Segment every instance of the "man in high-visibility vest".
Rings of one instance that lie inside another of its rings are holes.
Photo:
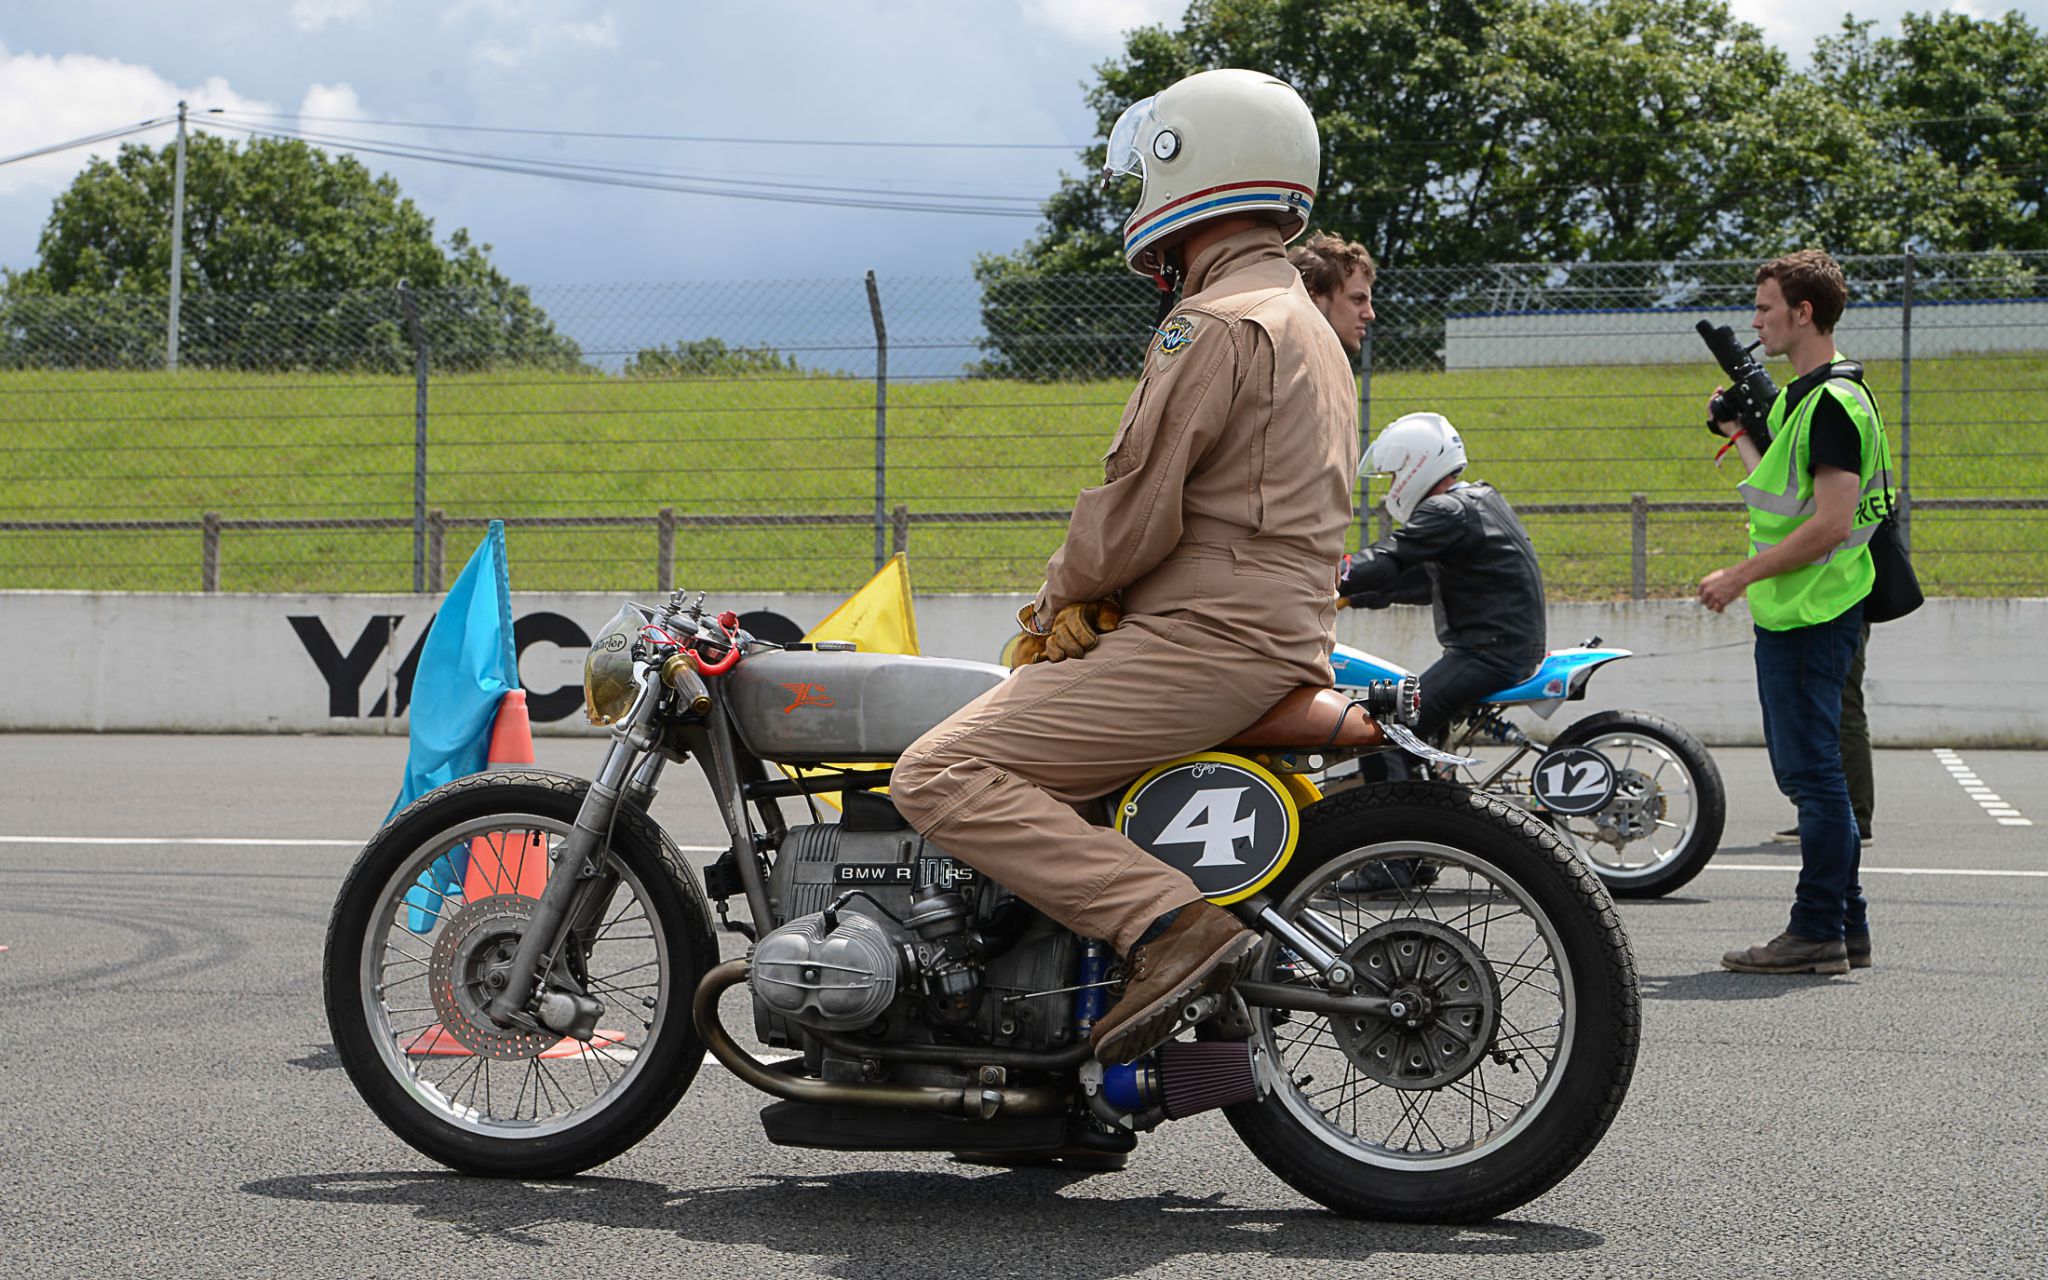
[[[1870,964],[1870,932],[1859,876],[1860,848],[1840,751],[1841,702],[1846,679],[1863,634],[1863,603],[1875,578],[1868,543],[1893,502],[1889,452],[1880,418],[1859,366],[1839,358],[1831,335],[1846,303],[1846,283],[1838,265],[1822,251],[1803,249],[1758,269],[1753,324],[1768,356],[1786,355],[1798,377],[1781,391],[1767,418],[1771,438],[1763,448],[1734,421],[1716,421],[1750,470],[1739,490],[1749,510],[1750,557],[1704,577],[1697,598],[1716,613],[1744,594],[1755,626],[1755,656],[1766,743],[1778,787],[1798,805],[1802,868],[1787,929],[1769,942],[1724,955],[1722,965],[1738,972],[1839,974]]]

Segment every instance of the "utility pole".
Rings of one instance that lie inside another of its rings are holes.
[[[178,368],[182,266],[182,238],[185,192],[187,103],[180,99],[178,106],[174,175],[174,205],[172,218],[168,324],[166,365],[168,370],[174,371]]]

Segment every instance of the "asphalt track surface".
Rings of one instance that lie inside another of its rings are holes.
[[[1762,842],[1789,819],[1758,749],[1717,752],[1734,801],[1718,863],[1674,898],[1622,905],[1645,992],[1643,1045],[1632,1089],[1614,1128],[1577,1173],[1509,1218],[1474,1227],[1401,1227],[1333,1218],[1266,1173],[1215,1114],[1164,1127],[1143,1141],[1128,1172],[1094,1177],[964,1166],[938,1154],[844,1154],[773,1147],[754,1119],[765,1100],[710,1062],[673,1116],[638,1148],[590,1176],[555,1184],[476,1180],[437,1170],[383,1129],[353,1093],[330,1048],[317,985],[326,918],[344,871],[396,791],[406,743],[376,738],[0,736],[0,1276],[289,1276],[595,1275],[911,1277],[1313,1276],[2038,1277],[2048,1273],[2048,753],[1962,751],[1961,762],[2005,804],[1979,804],[1931,750],[1880,751],[1878,839],[1865,853],[1877,966],[1845,978],[1737,976],[1717,968],[1721,951],[1771,937],[1783,924],[1795,854]],[[655,811],[681,845],[712,844],[716,827],[700,778],[674,771]],[[542,765],[587,774],[600,746],[556,738],[539,744]],[[2038,825],[2000,825],[1991,807],[2012,808]]]

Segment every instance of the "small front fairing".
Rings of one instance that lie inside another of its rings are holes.
[[[755,755],[774,762],[811,764],[892,761],[933,726],[998,684],[1009,674],[1001,666],[961,660],[860,652],[796,650],[749,655],[723,682],[740,738]]]

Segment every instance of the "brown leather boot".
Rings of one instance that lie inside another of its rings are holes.
[[[1170,1037],[1187,1002],[1230,986],[1250,960],[1258,938],[1226,911],[1200,900],[1183,908],[1171,926],[1157,938],[1134,948],[1127,960],[1128,975],[1123,996],[1098,1022],[1091,1040],[1096,1058],[1107,1065],[1132,1061]]]
[[[1816,940],[1803,938],[1788,931],[1761,945],[1726,953],[1722,959],[1723,967],[1737,972],[1771,974],[1791,974],[1806,973],[1837,975],[1849,973],[1851,964],[1844,940]]]

